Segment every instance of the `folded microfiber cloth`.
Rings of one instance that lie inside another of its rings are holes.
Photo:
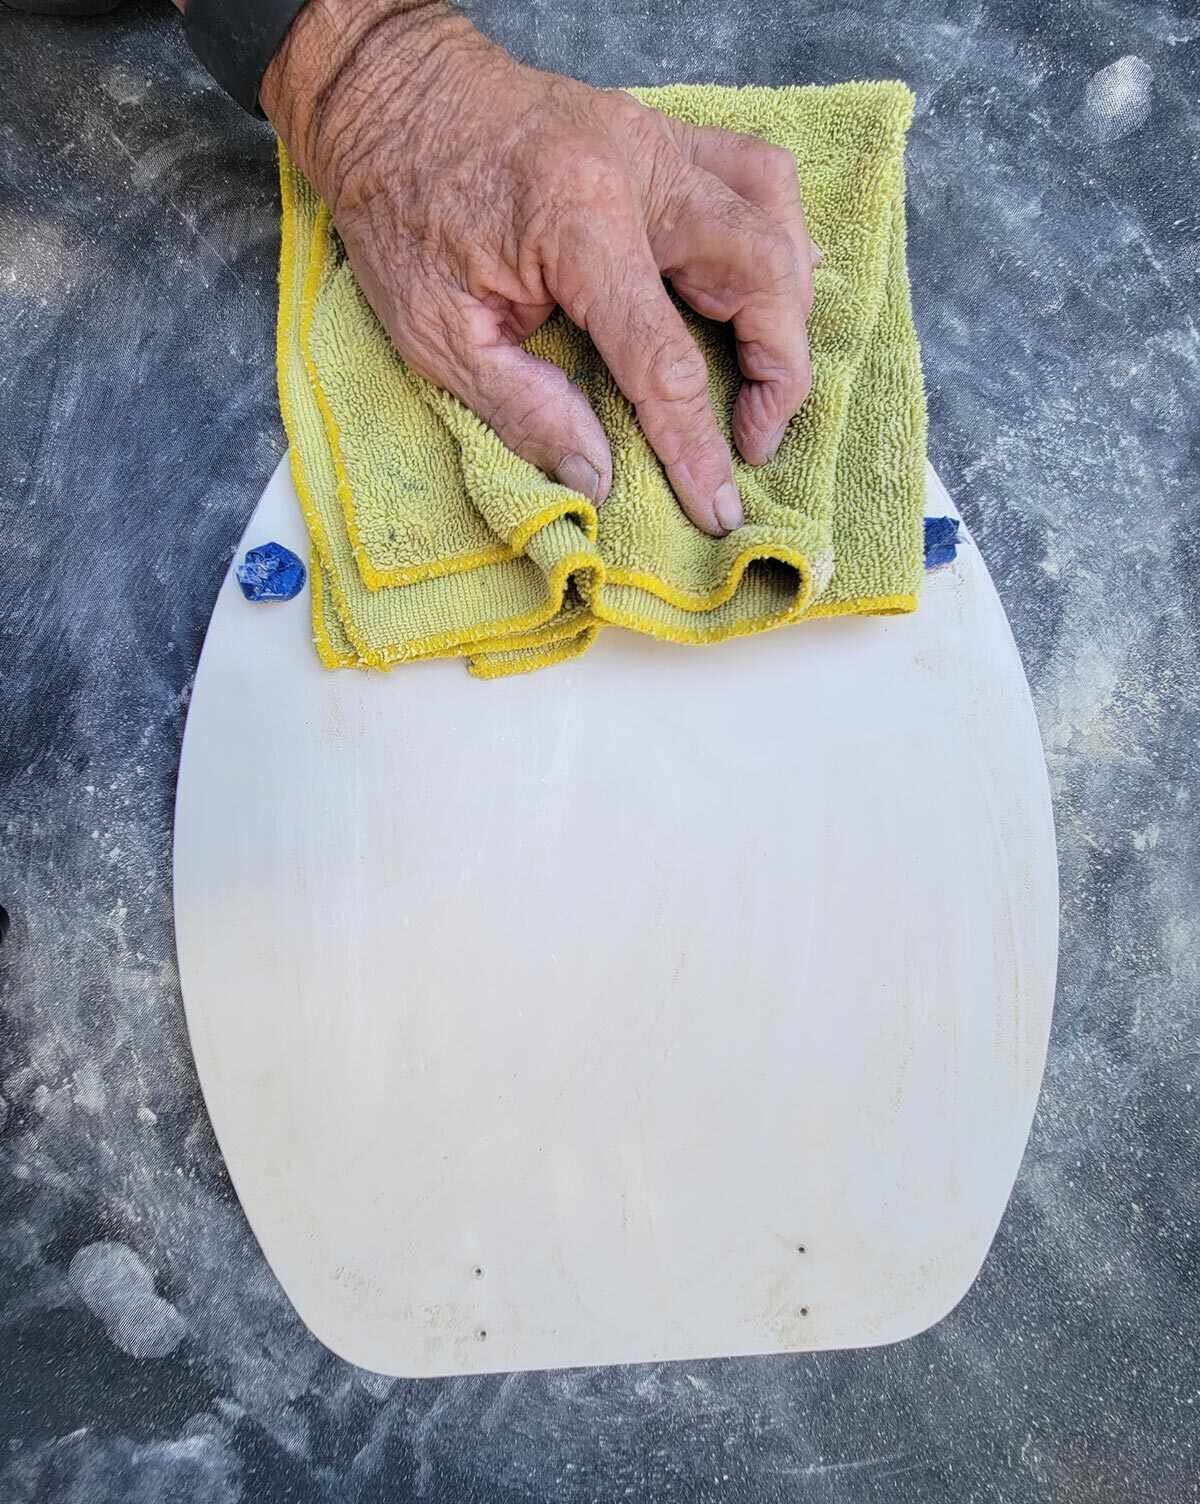
[[[613,452],[613,490],[600,509],[516,456],[466,406],[406,368],[353,277],[326,207],[279,147],[283,214],[277,375],[295,482],[311,536],[314,633],[326,665],[385,668],[404,660],[463,655],[475,675],[491,677],[535,668],[582,653],[605,623],[684,643],[709,643],[805,619],[840,614],[890,614],[914,610],[923,577],[924,397],[906,271],[903,150],[914,97],[899,83],[851,83],[828,87],[746,88],[683,85],[631,90],[643,102],[679,119],[759,136],[794,153],[810,231],[823,250],[809,323],[814,388],[771,463],[755,468],[734,459],[745,524],[722,539],[705,536],[680,511],[660,463],[588,336],[557,311],[526,343],[531,352],[559,364],[585,391],[605,428]],[[732,332],[679,305],[709,364],[712,399],[728,440],[739,378]]]

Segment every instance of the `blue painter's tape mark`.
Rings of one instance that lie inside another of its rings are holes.
[[[925,517],[924,522],[924,562],[926,570],[955,561],[957,551],[959,522],[956,517]]]
[[[303,588],[306,577],[305,567],[300,558],[287,548],[275,542],[271,542],[249,551],[236,570],[238,582],[246,599],[252,601],[285,601],[294,598]]]

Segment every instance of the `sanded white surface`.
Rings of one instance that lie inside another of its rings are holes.
[[[227,579],[207,636],[187,722],[175,817],[175,911],[184,1001],[201,1084],[234,1184],[268,1260],[303,1319],[338,1354],[375,1370],[414,1375],[856,1346],[902,1339],[940,1319],[967,1291],[995,1234],[1026,1142],[1044,1061],[1056,969],[1057,879],[1047,780],[1029,693],[1002,608],[976,548],[965,546],[956,564],[932,574],[914,617],[809,624],[700,651],[607,631],[583,660],[517,679],[477,683],[458,662],[408,666],[386,675],[323,671],[311,647],[308,602],[251,606]],[[266,490],[241,547],[276,539],[308,556],[286,464]],[[929,514],[954,510],[930,471]]]

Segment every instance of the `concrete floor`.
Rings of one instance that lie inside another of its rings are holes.
[[[1198,1496],[1196,1041],[1200,612],[1196,155],[1200,134],[1200,23],[1193,4],[1094,0],[860,0],[860,4],[671,0],[475,0],[477,23],[528,60],[610,84],[695,79],[771,83],[902,76],[920,95],[910,154],[911,265],[930,394],[932,457],[977,536],[1010,614],[1035,694],[1055,792],[1063,890],[1061,986],[1042,1106],[1009,1212],[981,1278],[963,1304],[933,1331],[896,1349],[461,1381],[402,1383],[360,1373],[332,1357],[300,1326],[249,1235],[208,1127],[191,1062],[174,968],[169,873],[173,785],[190,684],[218,580],[283,443],[272,370],[277,218],[271,133],[228,106],[189,57],[171,8],[144,0],[103,21],[71,24],[6,17],[0,26],[0,898],[14,915],[0,974],[0,1497],[13,1503],[468,1501],[1069,1501],[1172,1504]]]

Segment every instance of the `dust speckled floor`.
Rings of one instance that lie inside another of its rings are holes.
[[[413,1384],[364,1375],[328,1355],[298,1323],[249,1236],[208,1128],[190,1059],[173,961],[169,868],[173,783],[189,688],[214,593],[244,523],[283,446],[271,367],[277,225],[271,137],[213,91],[183,45],[173,10],[144,0],[99,23],[0,20],[0,893],[15,921],[0,963],[0,1491],[10,1504],[563,1501],[971,1501],[1172,1504],[1197,1497],[1200,1370],[1197,1349],[1197,779],[1200,666],[1198,499],[1200,20],[1192,4],[1009,0],[861,0],[858,4],[689,0],[475,0],[471,15],[528,60],[604,83],[817,81],[901,75],[920,95],[910,154],[911,261],[928,374],[934,462],[967,515],[1007,605],[1035,692],[1055,791],[1063,887],[1062,977],[1043,1101],[1011,1208],[980,1281],[936,1330],[891,1350]]]

